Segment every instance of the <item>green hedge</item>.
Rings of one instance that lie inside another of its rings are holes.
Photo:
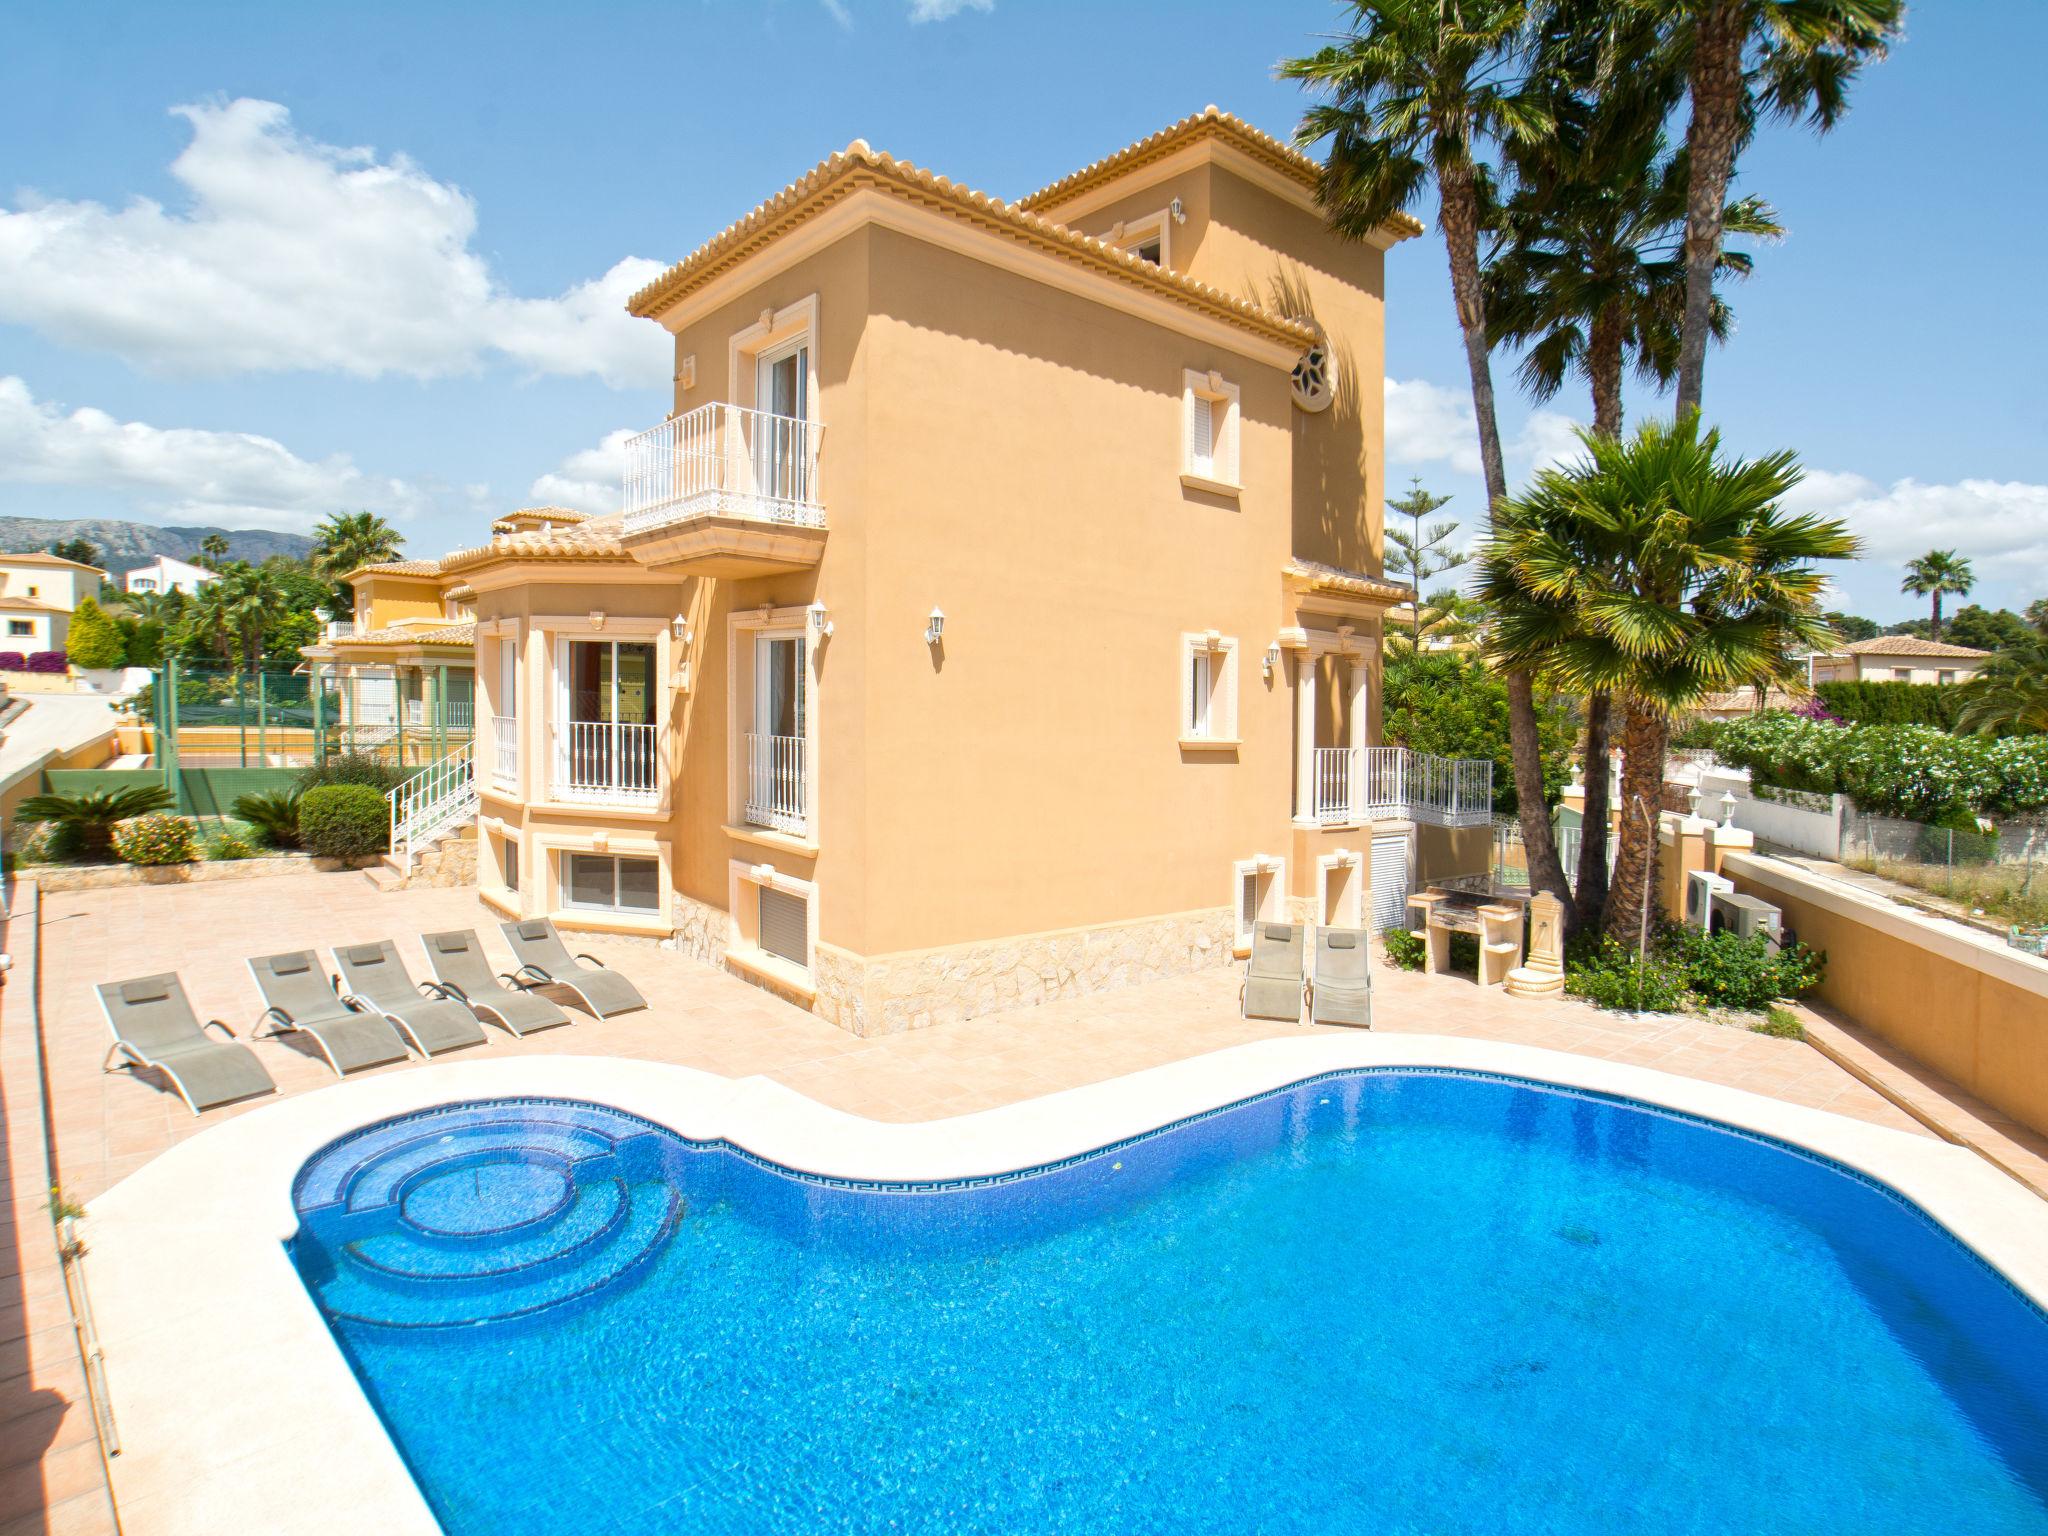
[[[1932,823],[1959,813],[1993,815],[2021,813],[2048,806],[2048,737],[1991,739],[1957,736],[1926,726],[1848,726],[1814,722],[1785,712],[1771,712],[1730,722],[1714,748],[1721,762],[1749,769],[1756,784],[1850,796],[1864,812]]]
[[[1830,712],[1847,725],[1923,725],[1953,731],[1963,694],[1958,685],[1935,685],[1893,681],[1841,681],[1818,683],[1813,691]]]
[[[299,803],[299,837],[306,848],[318,855],[346,859],[364,858],[386,850],[391,813],[383,795],[376,789],[362,783],[318,786],[305,791]]]

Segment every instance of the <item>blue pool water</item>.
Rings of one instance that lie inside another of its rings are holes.
[[[453,1106],[373,1127],[326,1148],[299,1176],[296,1263],[449,1533],[918,1532],[1831,1533],[2048,1532],[2048,1320],[1937,1225],[1873,1182],[1775,1144],[1637,1105],[1468,1073],[1381,1070],[1314,1080],[1046,1170],[946,1187],[856,1185],[789,1173],[724,1144],[698,1144],[599,1106],[524,1099]]]

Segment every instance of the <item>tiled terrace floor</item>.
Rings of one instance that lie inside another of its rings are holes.
[[[493,1029],[482,1052],[541,1055],[572,1053],[661,1060],[733,1075],[768,1074],[825,1103],[883,1120],[926,1119],[971,1112],[1301,1028],[1239,1019],[1234,970],[1215,971],[878,1040],[860,1040],[727,974],[646,944],[592,938],[579,944],[632,976],[655,1004],[648,1012],[592,1021],[518,1040]],[[245,1035],[260,1007],[243,959],[248,955],[393,937],[417,977],[426,975],[420,932],[471,926],[509,969],[493,916],[467,891],[380,892],[358,875],[313,875],[236,882],[69,893],[46,897],[40,915],[41,990],[57,1177],[69,1197],[86,1202],[175,1143],[271,1099],[193,1116],[170,1090],[144,1075],[100,1070],[109,1038],[91,989],[97,982],[177,969],[202,1017],[219,1015]],[[112,1531],[42,1190],[41,1107],[28,976],[19,959],[13,983],[0,992],[0,1073],[4,1078],[12,1245],[0,1248],[0,1533]],[[1523,1002],[1478,990],[1469,980],[1379,972],[1380,1029],[1482,1036],[1652,1066],[1927,1135],[1922,1126],[1852,1074],[1808,1046],[1687,1020],[1635,1021],[1565,1001]],[[324,1063],[282,1041],[254,1046],[285,1096],[334,1083]],[[31,951],[19,917],[7,943],[19,958]]]

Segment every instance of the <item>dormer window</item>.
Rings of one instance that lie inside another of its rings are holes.
[[[1172,220],[1169,209],[1134,220],[1117,222],[1102,238],[1105,242],[1145,262],[1162,267],[1171,266],[1169,236]]]

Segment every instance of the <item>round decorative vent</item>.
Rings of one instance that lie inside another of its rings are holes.
[[[1294,404],[1302,410],[1312,413],[1319,413],[1328,409],[1334,399],[1335,365],[1326,340],[1318,339],[1301,357],[1291,371],[1291,391]]]

